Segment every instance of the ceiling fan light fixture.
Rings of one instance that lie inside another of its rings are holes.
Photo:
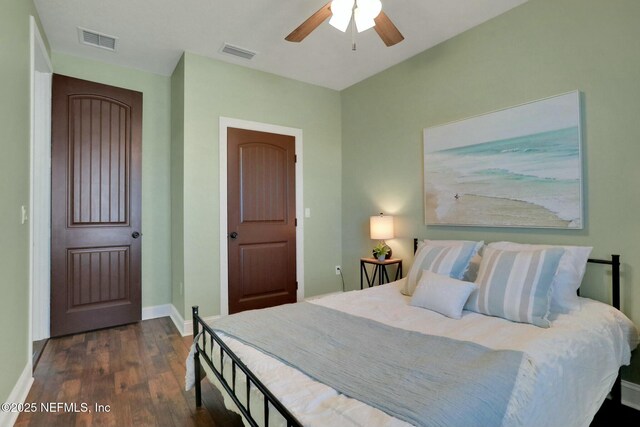
[[[351,14],[343,15],[337,14],[333,14],[329,22],[329,24],[333,26],[335,28],[345,33],[347,29],[351,20]]]
[[[387,47],[391,47],[402,41],[404,37],[386,14],[382,10],[381,0],[357,0],[357,6],[354,11],[356,0],[334,0],[328,2],[285,37],[286,41],[298,43],[302,41],[313,31],[328,19],[330,20],[330,25],[343,32],[347,30],[353,20],[352,32],[361,32],[373,27],[380,38]]]
[[[365,12],[358,7],[354,12],[354,19],[356,26],[358,32],[362,32],[375,26],[375,22],[373,18]]]
[[[364,15],[368,16],[372,20],[377,17],[380,13],[382,9],[382,5],[380,0],[357,0],[357,8],[361,10]]]
[[[374,20],[380,13],[382,9],[382,5],[380,0],[357,0],[357,6],[354,12],[354,18],[358,32],[364,31],[375,26],[375,22]]]
[[[331,9],[332,15],[329,24],[335,28],[345,33],[347,29],[351,20],[352,13],[354,4],[354,0],[334,0],[331,4]]]

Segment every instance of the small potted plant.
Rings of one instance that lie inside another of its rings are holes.
[[[379,242],[373,249],[373,253],[374,257],[378,259],[380,262],[384,261],[386,257],[390,250],[390,248],[383,242]]]

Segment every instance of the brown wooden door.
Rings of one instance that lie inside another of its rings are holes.
[[[51,336],[58,336],[139,321],[141,317],[141,148],[142,98],[141,93],[54,74],[52,92],[52,204],[51,267],[52,271],[51,308]]]
[[[227,135],[228,157],[228,197],[229,313],[252,309],[263,308],[296,301],[296,228],[295,205],[295,137],[233,128],[229,128]]]

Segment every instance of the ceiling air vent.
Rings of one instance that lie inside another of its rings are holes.
[[[222,48],[220,52],[250,60],[257,54],[255,52],[225,43]]]
[[[80,43],[111,51],[115,51],[117,38],[91,30],[86,29],[78,27],[78,32]]]

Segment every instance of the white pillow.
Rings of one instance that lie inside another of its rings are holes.
[[[421,278],[415,290],[410,305],[425,308],[439,313],[454,319],[460,319],[464,305],[472,292],[477,289],[477,285],[473,283],[459,280],[435,273],[428,270],[424,270]]]
[[[564,252],[552,284],[552,292],[550,309],[552,312],[567,313],[571,311],[580,310],[580,301],[577,295],[577,291],[580,286],[585,273],[587,261],[593,248],[580,246],[563,246],[528,244],[522,244],[510,242],[496,242],[488,244],[488,247],[503,250],[521,251],[522,250],[539,250],[555,248],[563,248]]]

